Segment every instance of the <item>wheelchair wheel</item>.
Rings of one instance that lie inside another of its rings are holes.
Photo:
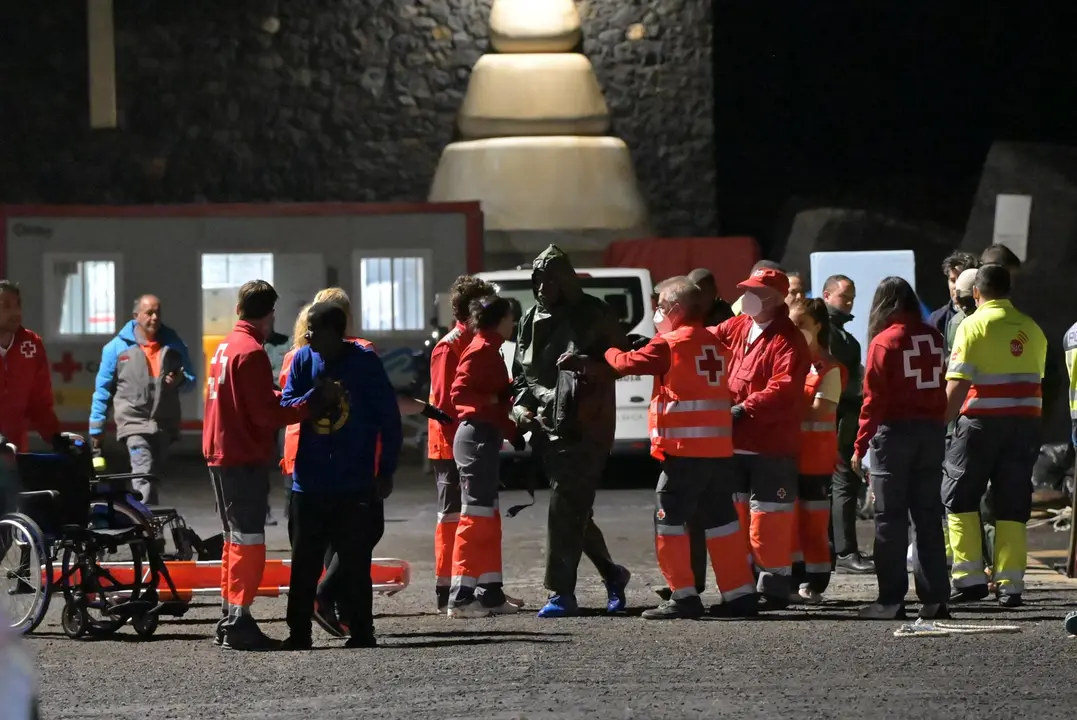
[[[81,603],[75,600],[68,600],[65,604],[61,617],[61,625],[64,632],[70,639],[78,639],[82,637],[90,630],[91,622],[86,607]]]
[[[159,624],[159,616],[155,613],[145,613],[132,618],[131,624],[136,634],[142,638],[150,638],[156,631]]]
[[[0,517],[0,596],[13,629],[21,633],[29,633],[39,625],[46,613],[49,605],[52,573],[52,562],[40,527],[30,518],[17,512]]]

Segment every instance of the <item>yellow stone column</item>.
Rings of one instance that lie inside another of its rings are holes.
[[[529,258],[553,241],[574,254],[578,265],[596,261],[612,239],[644,236],[648,233],[646,207],[639,192],[628,148],[619,138],[606,136],[610,126],[609,112],[589,59],[575,51],[581,40],[580,19],[573,0],[494,0],[490,18],[490,39],[497,54],[484,54],[474,66],[457,122],[462,140],[446,146],[433,179],[429,200],[439,202],[480,200],[485,215],[486,251],[492,265],[508,265]]]

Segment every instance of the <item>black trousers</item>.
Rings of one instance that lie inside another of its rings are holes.
[[[372,513],[371,497],[364,493],[306,493],[294,492],[291,499],[289,525],[292,532],[292,565],[286,617],[291,637],[308,638],[311,634],[311,624],[319,578],[322,573],[326,553],[330,546],[335,549],[342,567],[352,571],[341,574],[341,591],[348,614],[343,619],[357,636],[365,628],[373,629],[372,589],[369,571],[372,555],[370,528]]]
[[[859,552],[858,541],[856,533],[857,509],[859,497],[864,485],[863,481],[851,468],[850,462],[854,447],[850,444],[839,446],[839,459],[833,472],[831,486],[832,502],[831,521],[835,555],[845,555]]]
[[[874,561],[879,588],[878,601],[883,604],[902,604],[908,589],[907,556],[910,520],[915,530],[917,558],[914,568],[916,594],[922,603],[943,603],[948,599],[949,585],[942,525],[943,512],[940,469],[944,460],[945,436],[943,423],[909,420],[881,426],[871,442],[873,461],[871,470],[876,497]]]
[[[350,569],[344,565],[334,547],[330,545],[326,552],[324,560],[326,572],[317,590],[317,596],[324,601],[335,605],[338,610],[338,615],[347,616],[347,594],[345,590],[346,576]],[[370,545],[371,553],[384,535],[385,527],[384,500],[373,498],[370,503],[370,513],[368,537]]]

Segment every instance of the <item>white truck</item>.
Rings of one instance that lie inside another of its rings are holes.
[[[649,271],[645,269],[596,268],[576,270],[583,291],[608,303],[618,315],[626,333],[652,337],[655,332],[653,322],[654,306],[652,300],[653,285]],[[647,454],[650,448],[647,415],[653,384],[651,376],[625,376],[616,382],[617,421],[613,454]],[[535,304],[530,269],[483,272],[477,275],[497,286],[501,296],[517,300],[525,312]],[[504,356],[511,376],[515,344],[507,341],[504,347]],[[515,455],[515,451],[506,443],[503,449],[503,455]]]

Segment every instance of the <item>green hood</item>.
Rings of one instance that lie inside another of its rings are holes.
[[[561,298],[557,305],[574,305],[580,298],[583,293],[574,268],[566,253],[555,245],[551,245],[536,257],[532,264],[533,268],[532,280],[534,297],[541,308],[542,304],[537,292],[539,274],[546,274],[556,281],[561,293]],[[545,311],[550,309],[542,307]]]

